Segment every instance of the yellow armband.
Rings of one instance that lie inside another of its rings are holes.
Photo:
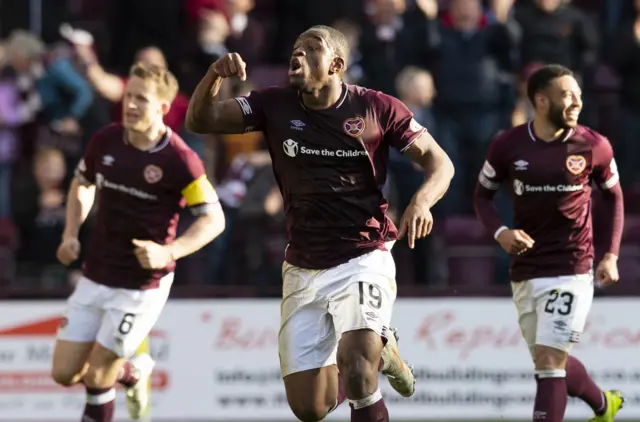
[[[187,206],[194,206],[198,205],[218,202],[218,198],[216,192],[206,175],[203,175],[195,180],[182,190],[182,195],[185,199],[187,203]]]

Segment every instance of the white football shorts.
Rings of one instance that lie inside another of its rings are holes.
[[[594,284],[593,273],[587,274],[532,279],[527,281],[511,283],[514,301],[518,312],[520,328],[533,358],[535,354],[535,345],[539,344],[561,350],[569,353],[573,344],[579,342],[587,320],[592,304],[594,292]]]
[[[376,250],[351,260],[336,267],[324,270],[313,270],[300,268],[287,263],[283,263],[283,299],[281,305],[281,324],[278,340],[282,377],[294,373],[336,364],[337,344],[343,333],[356,330],[369,329],[385,338],[390,323],[397,290],[395,278],[395,264],[390,250],[394,242],[389,242],[387,251]]]
[[[58,339],[73,342],[91,342],[96,341],[119,356],[128,358],[134,355],[157,321],[168,298],[175,273],[171,273],[161,278],[158,289],[134,290],[110,287],[93,282],[84,276],[80,279],[67,303],[66,324],[62,324],[58,332]]]

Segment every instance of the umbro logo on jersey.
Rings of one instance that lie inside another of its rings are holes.
[[[518,171],[526,171],[528,167],[529,163],[527,161],[523,160],[519,160],[515,162],[514,161],[515,170]]]
[[[111,166],[114,162],[115,161],[114,157],[113,157],[109,155],[106,155],[102,157],[102,164],[106,166]]]
[[[302,131],[305,125],[305,123],[299,120],[291,120],[291,129],[293,130]]]

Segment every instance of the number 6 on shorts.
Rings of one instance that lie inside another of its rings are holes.
[[[118,327],[118,332],[123,335],[127,335],[132,330],[135,319],[135,314],[129,313],[125,313]]]

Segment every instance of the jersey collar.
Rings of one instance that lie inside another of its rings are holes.
[[[573,135],[574,131],[574,129],[568,129],[570,130],[565,130],[561,135],[549,142],[554,142],[560,140],[562,141],[560,142],[565,142]],[[528,122],[527,127],[528,133],[531,139],[535,142],[539,140],[535,134],[533,128],[533,120],[532,120]]]
[[[326,109],[320,110],[312,110],[307,108],[304,104],[302,100],[301,94],[298,90],[297,96],[298,95],[299,102],[303,109],[310,111],[324,111],[336,109],[340,108],[343,104],[347,98],[349,89],[347,84],[343,82],[342,87],[342,93],[338,101],[331,106]]]

